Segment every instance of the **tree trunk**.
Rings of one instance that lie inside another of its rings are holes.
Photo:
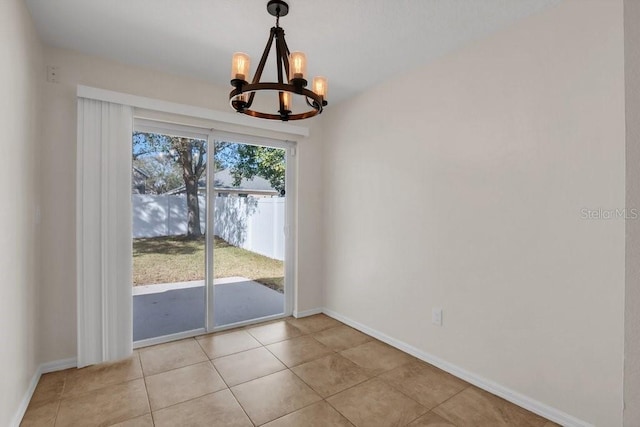
[[[188,218],[187,236],[193,238],[201,237],[203,234],[200,225],[200,218],[198,194],[198,182],[205,168],[204,157],[206,151],[202,144],[194,146],[194,141],[187,138],[178,138],[172,143],[179,153],[180,159],[179,161],[182,167],[187,200]],[[195,149],[199,150],[195,167],[194,162],[193,150]]]
[[[187,236],[192,237],[198,237],[202,236],[202,233],[200,225],[200,217],[198,195],[198,181],[193,177],[185,178],[187,203],[188,211],[188,223]]]

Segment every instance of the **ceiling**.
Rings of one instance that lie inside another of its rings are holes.
[[[395,74],[423,64],[478,38],[500,29],[562,0],[290,0],[290,13],[281,20],[290,50],[302,50],[307,54],[309,76],[324,75],[329,79],[329,101],[335,104]],[[234,51],[243,51],[251,55],[253,74],[275,19],[266,12],[266,0],[25,0],[34,19],[37,29],[45,44],[108,58],[127,63],[200,79],[221,85],[229,85],[230,59]]]

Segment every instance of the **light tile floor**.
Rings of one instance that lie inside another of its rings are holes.
[[[471,385],[449,374],[323,315],[299,319],[289,318],[268,323],[140,349],[130,358],[118,362],[42,375],[21,426],[119,426],[123,427],[172,426],[265,426],[274,427],[297,426],[363,426],[498,427],[503,426],[548,427],[557,425]]]

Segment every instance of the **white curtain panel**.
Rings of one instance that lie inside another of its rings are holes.
[[[132,354],[132,294],[131,147],[133,124],[133,107],[78,97],[77,194],[77,275],[78,367],[124,358]]]

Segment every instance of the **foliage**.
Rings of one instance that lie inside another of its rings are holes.
[[[185,187],[188,211],[188,236],[197,237],[202,235],[198,200],[198,184],[206,169],[206,158],[207,142],[202,140],[151,133],[136,132],[133,136],[133,146],[132,153],[134,162],[141,159],[160,155],[167,156],[179,165]]]
[[[134,165],[149,175],[146,184],[151,193],[160,194],[179,187],[180,177],[184,185],[187,198],[188,216],[188,236],[193,237],[201,236],[198,196],[199,183],[202,177],[206,176],[207,141],[161,134],[138,132],[133,134],[133,146],[132,153]],[[285,151],[281,149],[226,142],[215,142],[215,169],[229,169],[234,179],[234,185],[239,186],[243,179],[249,180],[258,175],[269,181],[272,187],[283,195],[285,187]]]
[[[239,185],[242,179],[251,179],[256,176],[260,176],[268,180],[273,188],[282,194],[285,188],[285,151],[281,149],[266,147],[241,144],[237,144],[237,158],[235,164],[231,169],[231,173],[234,178],[234,185]]]
[[[148,194],[162,194],[179,187],[184,184],[179,165],[173,159],[163,153],[159,153],[156,155],[149,155],[137,158],[133,160],[133,166],[144,172],[148,176],[145,180],[145,192]]]
[[[237,163],[238,159],[238,154],[237,149],[240,144],[227,142],[215,141],[215,153],[214,157],[215,165],[216,170],[229,169],[233,167]]]
[[[170,159],[177,163],[183,168],[190,165],[193,170],[187,171],[182,170],[182,174],[198,175],[198,179],[203,174],[206,169],[206,141],[194,139],[151,133],[135,132],[133,136],[133,160],[153,157],[157,159]],[[161,162],[166,163],[166,161],[161,160]]]

